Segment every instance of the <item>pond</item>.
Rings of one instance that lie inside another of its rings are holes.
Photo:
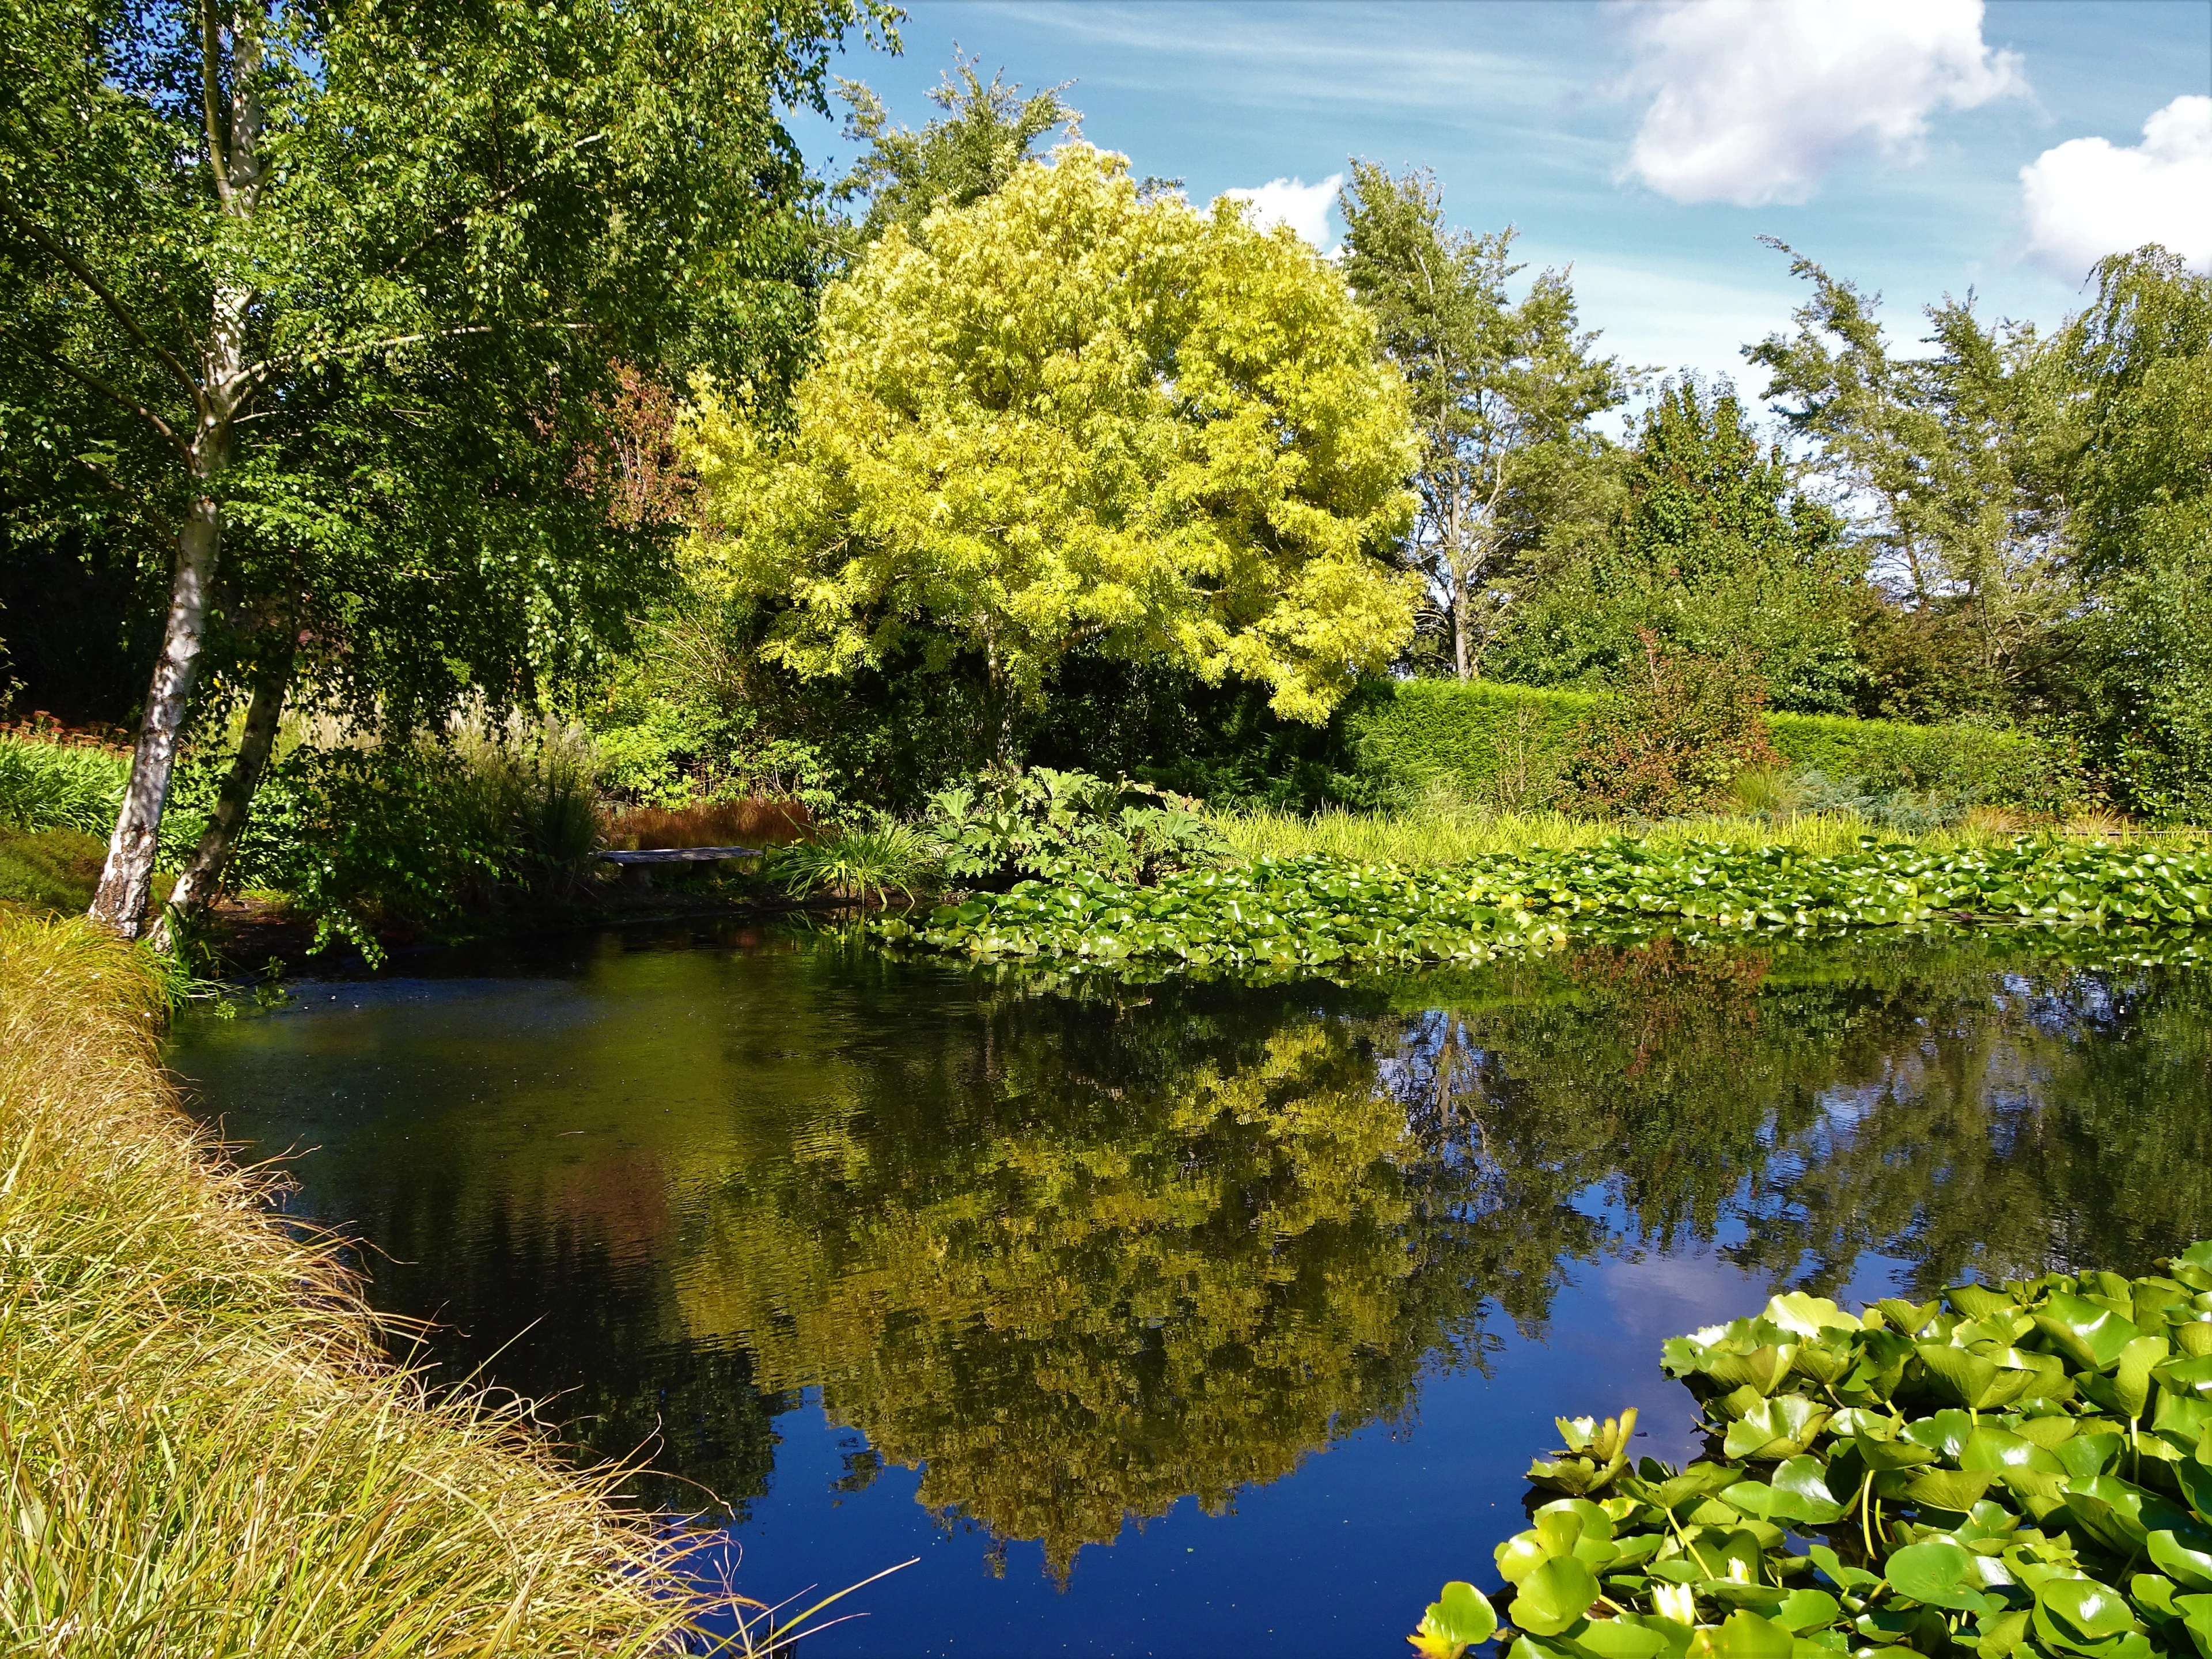
[[[508,953],[451,954],[375,980],[307,981],[276,1012],[187,1023],[170,1052],[194,1102],[247,1157],[287,1158],[294,1209],[355,1237],[380,1307],[431,1322],[416,1354],[444,1376],[519,1389],[583,1446],[647,1458],[638,1495],[726,1530],[739,1589],[771,1600],[918,1557],[806,1650],[821,1659],[863,1655],[1391,1655],[1447,1577],[1496,1585],[1491,1547],[1522,1525],[1522,1474],[1561,1414],[1643,1409],[1642,1452],[1681,1460],[1693,1447],[1689,1396],[1659,1373],[1659,1342],[1797,1286],[1851,1300],[2079,1265],[2136,1273],[2212,1227],[2212,975],[2023,933],[1719,947],[1664,939],[1359,983],[1085,985],[891,958],[845,935],[729,927],[610,933]]]

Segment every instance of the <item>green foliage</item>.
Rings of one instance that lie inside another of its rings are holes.
[[[295,913],[315,923],[317,948],[342,937],[376,957],[379,933],[407,933],[453,922],[512,889],[541,902],[571,897],[601,834],[595,787],[596,756],[577,734],[553,726],[533,733],[466,731],[448,738],[326,747],[301,745],[271,764],[240,838],[228,874],[235,887],[279,891]],[[212,799],[219,772],[213,759],[202,759],[186,768],[163,862],[179,860],[198,831],[195,804]]]
[[[1511,811],[1555,801],[1581,726],[1605,708],[1603,694],[1485,682],[1412,681],[1380,682],[1364,688],[1343,716],[1347,744],[1360,779],[1385,799],[1413,803],[1435,781],[1447,783],[1471,801]],[[1770,712],[1765,716],[1775,747],[1791,765],[1814,769],[1840,784],[1865,781],[1871,791],[1911,790],[1960,799],[1969,805],[1999,804],[2056,810],[2084,792],[2060,747],[2021,734],[1974,724],[1923,726],[1835,716]]]
[[[2212,1243],[2198,1243],[2143,1279],[2094,1271],[1952,1287],[1924,1304],[1888,1297],[1857,1316],[1802,1291],[1775,1297],[1760,1314],[1667,1341],[1662,1364],[1702,1405],[1708,1454],[1679,1470],[1649,1458],[1568,1473],[1540,1461],[1530,1472],[1537,1488],[1569,1494],[1536,1504],[1532,1528],[1497,1547],[1521,1659],[1651,1659],[1690,1651],[1724,1656],[1816,1654],[1893,1646],[1923,1654],[2139,1659],[2212,1648]],[[1425,1655],[1452,1659],[1491,1633],[1467,1594],[1431,1608],[1413,1643]],[[1559,1421],[1571,1445],[1589,1423]]]
[[[1372,326],[1334,270],[1293,234],[1261,233],[1229,201],[1202,217],[1177,198],[1144,196],[1119,158],[1072,143],[965,209],[939,208],[921,244],[894,228],[824,299],[819,358],[798,390],[795,427],[774,426],[738,387],[702,386],[684,439],[706,520],[688,556],[698,585],[763,614],[762,657],[811,679],[895,665],[903,646],[935,670],[980,660],[1006,742],[1015,708],[1036,702],[1079,644],[1130,660],[1172,660],[1216,683],[1229,674],[1263,683],[1285,716],[1320,722],[1359,674],[1385,666],[1410,632],[1412,595],[1382,556],[1409,517],[1412,439],[1401,386],[1373,354]]]
[[[2004,848],[1970,846],[1940,850],[1863,841],[1856,853],[1818,858],[1784,847],[1702,845],[1672,850],[1621,837],[1589,848],[1490,857],[1415,870],[1358,865],[1315,856],[1270,859],[1172,876],[1141,889],[1084,871],[939,908],[921,925],[887,921],[883,936],[988,960],[1027,957],[1231,968],[1487,960],[1502,953],[1559,949],[1576,927],[1681,923],[1720,933],[1817,932],[1923,924],[1948,913],[2041,924],[2194,932],[2212,927],[2212,850],[2142,851],[2021,837]]]
[[[0,735],[0,824],[23,830],[66,829],[105,836],[114,824],[130,767],[129,756],[103,749]]]
[[[1611,445],[1589,430],[1590,418],[1624,402],[1636,377],[1615,358],[1595,356],[1595,333],[1581,333],[1568,273],[1546,270],[1516,303],[1508,289],[1523,267],[1510,261],[1513,229],[1482,236],[1445,228],[1441,190],[1432,175],[1413,170],[1395,179],[1381,166],[1355,159],[1339,205],[1347,228],[1341,264],[1347,281],[1375,319],[1384,353],[1404,377],[1423,443],[1417,481],[1423,508],[1405,550],[1407,562],[1420,573],[1459,678],[1475,673],[1534,555],[1601,517]]]
[[[1205,863],[1221,850],[1218,836],[1191,800],[1125,779],[1111,782],[1086,773],[1036,767],[1024,772],[997,769],[940,792],[930,799],[922,830],[947,875],[968,885],[1007,884],[1025,876],[1054,879],[1081,871],[1101,874],[1115,882],[1143,884]]]
[[[956,58],[953,74],[945,75],[927,95],[945,113],[915,131],[895,126],[879,97],[863,84],[839,78],[839,93],[849,107],[845,136],[869,145],[834,193],[842,203],[866,198],[866,212],[846,238],[855,253],[895,225],[917,241],[926,239],[925,222],[939,208],[963,209],[1003,187],[1044,137],[1057,127],[1076,138],[1080,116],[1059,96],[1064,87],[1048,88],[1021,98],[1019,84],[1006,85],[996,71],[987,86],[976,72],[975,61]]]
[[[2035,691],[2036,659],[2078,597],[2067,567],[2064,390],[2050,351],[2030,325],[1984,328],[1966,301],[1927,307],[1926,351],[1893,356],[1877,314],[1877,301],[1777,241],[1813,290],[1789,337],[1772,335],[1744,354],[1770,373],[1766,392],[1794,431],[1820,444],[1822,471],[1849,486],[1863,547],[1873,555],[1877,578],[1897,600],[1875,608],[1861,705],[1934,708],[1944,713],[2000,713]]]
[[[1865,558],[1845,541],[1842,522],[1825,507],[1796,491],[1778,447],[1762,449],[1746,410],[1726,386],[1711,392],[1687,380],[1668,386],[1646,416],[1626,470],[1626,503],[1609,536],[1588,538],[1547,576],[1499,649],[1499,672],[1534,683],[1593,682],[1634,660],[1643,631],[1654,631],[1673,649],[1695,656],[1750,654],[1779,708],[1844,712],[1857,673],[1850,635]]]
[[[1741,657],[1714,654],[1686,656],[1661,649],[1656,636],[1647,630],[1642,635],[1643,660],[1624,664],[1615,697],[1584,720],[1567,771],[1579,810],[1597,816],[1669,817],[1710,808],[1725,799],[1736,777],[1779,761],[1764,718],[1767,688]]]
[[[2130,797],[2142,809],[2168,818],[2212,817],[2212,279],[2188,271],[2176,257],[2154,248],[2102,262],[2095,303],[2071,323],[2058,342],[2083,434],[2075,483],[2080,501],[2073,531],[2088,571],[2109,599],[2083,626],[2094,663],[2088,715]]]
[[[894,891],[909,902],[930,884],[939,867],[931,842],[912,826],[890,822],[878,828],[843,830],[815,840],[793,842],[770,850],[766,861],[766,874],[790,892],[803,896],[820,894],[860,903],[884,903]]]

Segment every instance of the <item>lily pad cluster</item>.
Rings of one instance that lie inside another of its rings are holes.
[[[1179,872],[1143,887],[1082,872],[939,907],[920,923],[896,918],[880,925],[885,936],[988,960],[1057,957],[1111,963],[1147,960],[1222,966],[1486,960],[1503,954],[1554,948],[1574,932],[1607,924],[1685,926],[1717,933],[1823,933],[1960,918],[2167,933],[2212,928],[2212,851],[2136,849],[2023,837],[2007,847],[1936,851],[1865,840],[1854,854],[1814,857],[1787,848],[1708,845],[1662,852],[1622,837],[1585,849],[1494,855],[1455,865],[1410,869],[1306,855]]]
[[[1709,1452],[1683,1468],[1626,1456],[1635,1419],[1559,1419],[1565,1447],[1531,1466],[1533,1523],[1494,1552],[1511,1596],[1501,1611],[1470,1583],[1448,1584],[1410,1641],[1426,1659],[1449,1659],[1495,1638],[1514,1659],[1682,1659],[1682,1656],[1977,1655],[1982,1659],[2212,1657],[2212,1243],[2199,1243],[2145,1279],[2100,1272],[1952,1289],[1926,1304],[1887,1297],[1856,1316],[1802,1292],[1775,1297],[1760,1314],[1668,1341],[1662,1361],[1701,1401]]]

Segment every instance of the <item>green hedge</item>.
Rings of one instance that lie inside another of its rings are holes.
[[[1544,805],[1553,798],[1581,722],[1604,703],[1604,695],[1488,683],[1410,679],[1366,689],[1345,715],[1345,729],[1358,775],[1379,794],[1403,800],[1416,798],[1436,782],[1509,810]],[[1909,791],[1939,793],[1978,802],[2045,805],[2063,788],[2063,769],[2045,744],[2025,735],[1967,725],[1927,726],[1834,716],[1776,713],[1768,717],[1775,744],[1794,767],[1879,792]]]

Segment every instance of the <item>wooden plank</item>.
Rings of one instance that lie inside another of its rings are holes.
[[[642,866],[720,861],[732,859],[763,856],[763,850],[740,847],[712,847],[605,851],[594,854],[599,860],[623,866]]]

